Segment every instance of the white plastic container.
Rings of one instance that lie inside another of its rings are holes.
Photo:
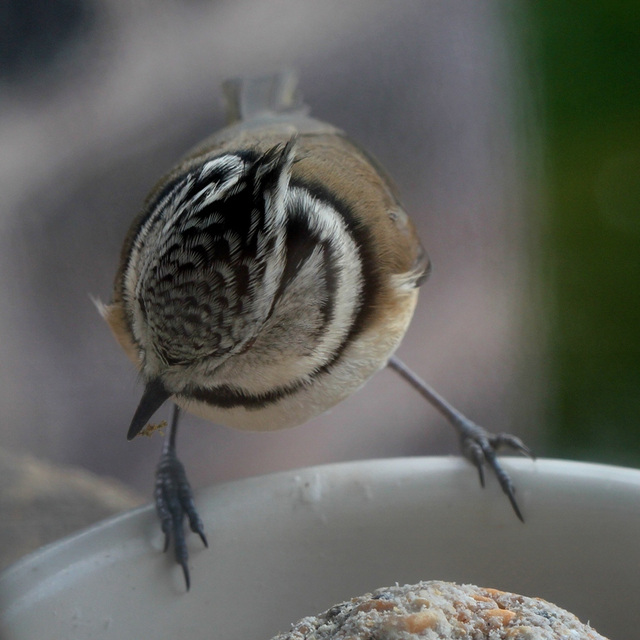
[[[0,577],[0,610],[4,640],[81,640],[96,639],[267,640],[301,617],[316,613],[342,600],[384,586],[437,579],[471,583],[545,598],[569,610],[612,640],[638,638],[640,632],[640,470],[549,460],[502,459],[518,489],[517,497],[527,523],[520,523],[491,475],[486,490],[479,488],[476,471],[458,458],[410,458],[339,464],[298,470],[219,485],[195,492],[211,548],[205,550],[195,534],[189,538],[192,590],[186,594],[180,569],[162,549],[163,539],[152,507],[137,509],[46,547],[17,563]]]

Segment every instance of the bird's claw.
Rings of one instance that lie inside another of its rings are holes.
[[[209,547],[204,531],[203,524],[196,510],[191,487],[187,479],[184,467],[175,454],[175,450],[170,450],[163,453],[156,471],[155,504],[165,538],[164,551],[168,550],[172,540],[174,548],[176,562],[182,567],[187,591],[190,589],[190,576],[188,566],[188,553],[183,523],[186,515],[191,530],[199,535],[205,547]]]
[[[492,434],[481,427],[470,422],[459,425],[461,437],[461,448],[464,456],[472,462],[477,468],[481,485],[485,487],[485,465],[489,466],[495,475],[503,491],[508,498],[517,517],[523,522],[525,521],[515,498],[515,487],[509,475],[503,468],[497,458],[497,451],[502,448],[509,448],[533,459],[535,458],[531,450],[517,437],[506,433]]]

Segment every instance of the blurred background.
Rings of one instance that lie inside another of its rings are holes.
[[[142,389],[135,373],[96,311],[91,296],[108,301],[124,234],[152,184],[189,148],[225,122],[220,83],[229,76],[266,74],[284,66],[298,69],[302,91],[315,116],[335,124],[377,156],[396,181],[434,265],[399,356],[461,410],[488,429],[519,434],[539,455],[640,466],[640,143],[640,5],[630,1],[536,2],[385,0],[93,0],[3,0],[0,19],[0,448],[117,479],[146,500],[151,494],[161,438],[126,440],[125,434]],[[313,464],[363,458],[458,452],[456,437],[442,418],[391,371],[384,370],[344,404],[302,426],[277,433],[244,433],[185,417],[177,448],[195,486]]]

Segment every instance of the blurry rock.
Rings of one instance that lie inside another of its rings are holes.
[[[45,544],[49,543],[119,512],[130,509],[142,503],[142,499],[122,484],[110,478],[102,478],[78,468],[60,467],[39,460],[31,456],[0,449],[0,484],[3,489],[0,495],[0,569],[4,568],[15,560]]]

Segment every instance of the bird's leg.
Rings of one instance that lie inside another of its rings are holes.
[[[187,591],[190,587],[190,576],[188,566],[188,554],[183,523],[185,515],[188,519],[191,530],[199,535],[204,545],[209,546],[203,529],[203,524],[195,508],[191,487],[187,479],[184,467],[176,455],[176,436],[180,412],[179,406],[174,405],[170,427],[164,441],[161,457],[156,471],[155,494],[155,504],[165,538],[164,551],[168,551],[172,538],[176,560],[183,570]]]
[[[530,449],[517,437],[506,433],[492,434],[470,420],[456,409],[396,357],[392,356],[387,365],[399,374],[439,411],[444,415],[457,431],[459,435],[463,455],[475,465],[478,470],[481,486],[485,485],[484,469],[487,463],[496,476],[503,491],[507,496],[519,520],[524,521],[522,514],[515,499],[515,488],[508,474],[502,467],[497,458],[497,451],[502,447],[508,447],[533,459],[534,455]]]

